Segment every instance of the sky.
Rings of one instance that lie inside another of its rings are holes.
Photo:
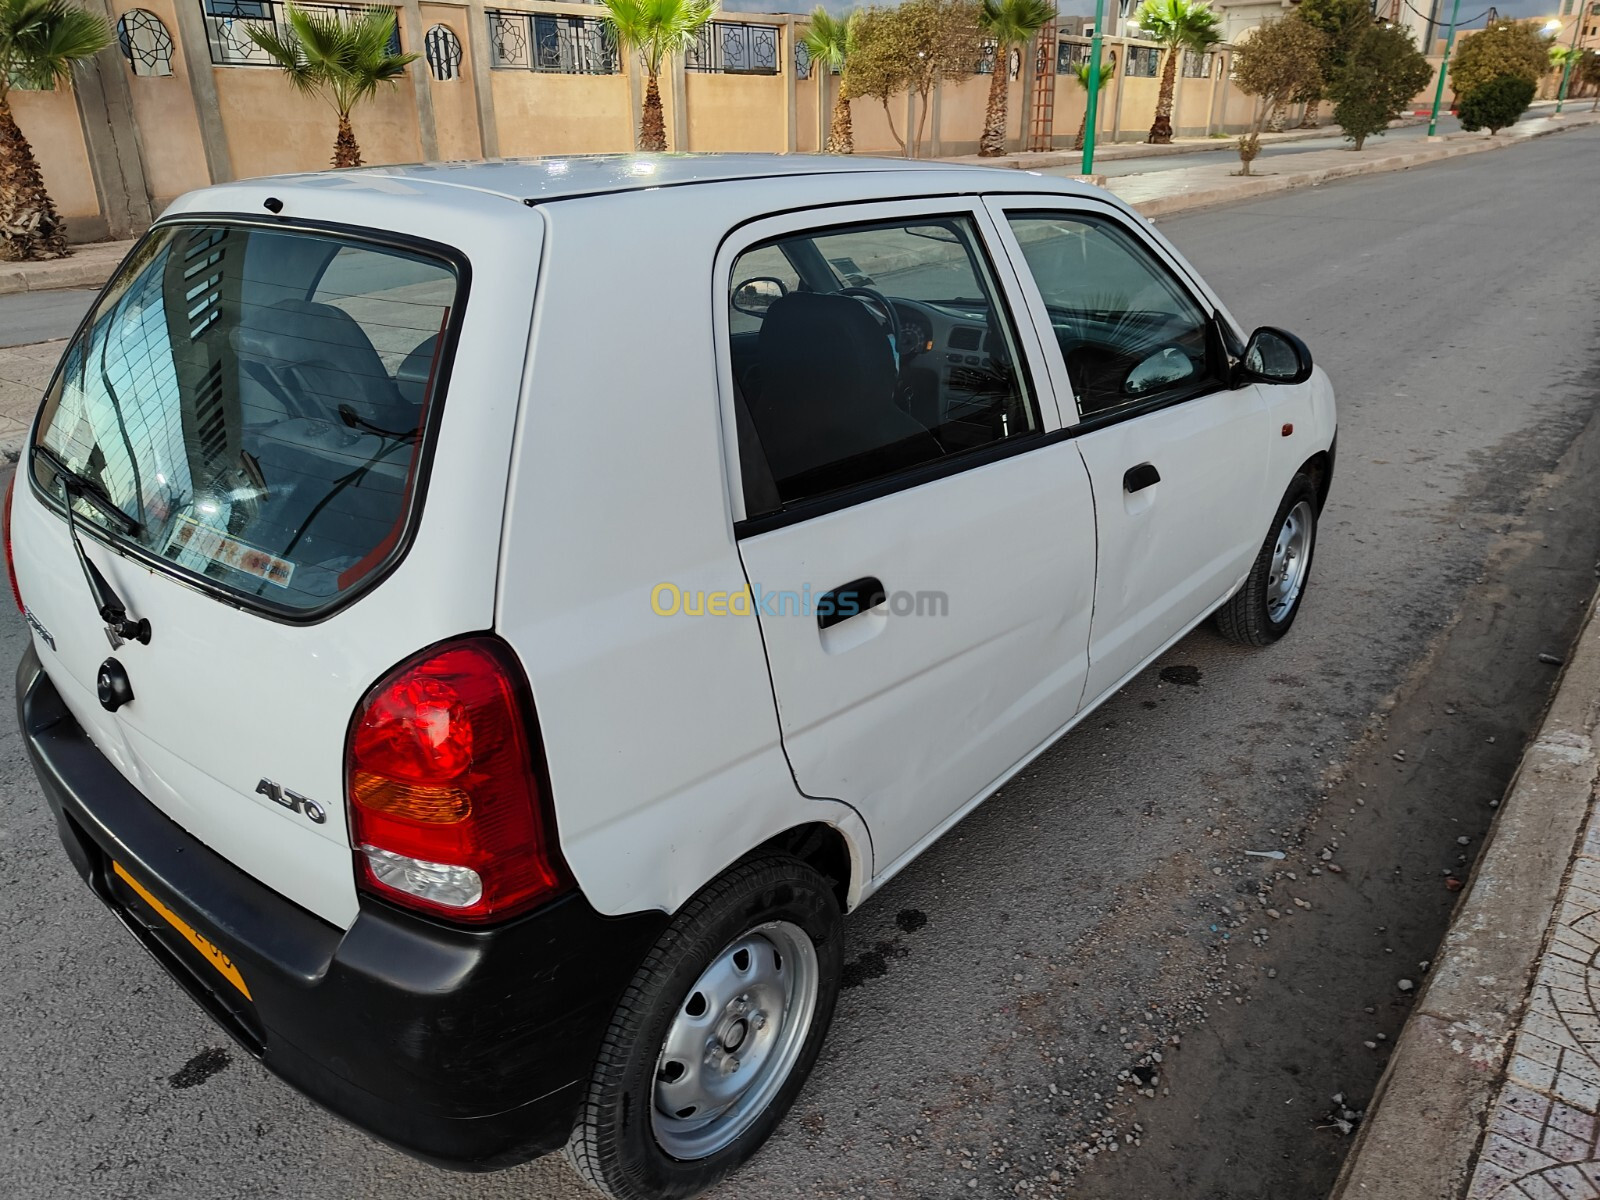
[[[732,11],[776,13],[807,13],[817,5],[802,0],[722,0],[723,7]],[[1522,19],[1548,15],[1556,10],[1560,0],[1501,0],[1496,6],[1499,16]],[[1467,27],[1481,25],[1489,0],[1461,0],[1461,25]],[[1065,15],[1094,15],[1094,0],[1060,0],[1059,11]],[[856,6],[848,0],[823,0],[823,6],[836,13],[843,13]],[[1428,12],[1433,0],[1409,0],[1419,11]],[[896,3],[898,0],[862,0],[866,2]],[[1116,0],[1108,0],[1108,9]]]

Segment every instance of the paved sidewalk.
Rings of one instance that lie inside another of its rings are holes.
[[[0,465],[18,458],[42,395],[66,343],[59,340],[20,347],[0,349]]]
[[[1513,146],[1530,139],[1600,124],[1600,114],[1584,113],[1526,119],[1493,137],[1480,133],[1460,133],[1401,149],[1386,149],[1380,140],[1371,142],[1359,153],[1347,148],[1296,154],[1282,169],[1274,170],[1271,161],[1257,159],[1257,172],[1247,177],[1238,175],[1239,165],[1236,157],[1203,166],[1123,176],[1109,181],[1106,188],[1151,218],[1350,177],[1406,169],[1468,154],[1482,153]]]
[[[1097,162],[1118,161],[1220,151],[1234,151],[1238,140],[1234,134],[1223,137],[1183,137],[1165,145],[1154,145],[1144,142],[1097,142],[1095,157]],[[978,165],[1012,169],[1031,170],[1081,165],[1082,151],[1068,148],[1045,151],[1021,151],[994,158],[969,155],[940,157],[937,161],[966,165]],[[1317,127],[1262,134],[1262,145],[1266,146],[1336,136],[1340,128],[1330,123]],[[1392,123],[1391,129],[1419,123],[1415,117],[1405,117]]]
[[[1419,1000],[1406,1025],[1333,1194],[1333,1200],[1600,1200],[1600,803],[1600,602],[1597,596],[1571,653],[1547,715],[1501,805],[1496,825]]]

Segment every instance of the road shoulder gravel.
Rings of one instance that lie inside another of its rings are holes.
[[[1600,819],[1594,812],[1600,736],[1600,624],[1596,597],[1537,737],[1530,743],[1423,992],[1379,1084],[1373,1106],[1334,1189],[1331,1200],[1415,1200],[1420,1197],[1595,1195],[1595,1184],[1576,1164],[1595,1162],[1594,1135],[1600,1104],[1600,1072],[1592,1044],[1600,1034],[1586,984],[1596,983],[1594,933],[1585,923],[1597,908],[1593,889],[1600,885]],[[1520,1178],[1565,1169],[1583,1191],[1516,1191]]]

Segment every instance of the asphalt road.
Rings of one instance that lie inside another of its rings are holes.
[[[57,290],[4,295],[0,297],[0,347],[18,346],[67,337],[71,335],[97,295],[98,290]]]
[[[1585,131],[1407,172],[1335,183],[1162,224],[1247,323],[1272,322],[1302,332],[1341,392],[1339,464],[1308,599],[1292,635],[1266,652],[1234,648],[1204,629],[1189,637],[887,887],[850,921],[849,984],[813,1080],[767,1150],[716,1195],[722,1200],[783,1196],[931,1198],[1071,1195],[1129,1200],[1299,1200],[1324,1195],[1349,1141],[1332,1124],[1332,1094],[1362,1108],[1407,1011],[1397,979],[1421,979],[1455,899],[1446,880],[1467,870],[1555,673],[1537,655],[1565,651],[1600,560],[1600,359],[1600,242],[1580,232],[1600,183],[1600,131]],[[559,1160],[473,1178],[421,1167],[330,1119],[236,1051],[87,895],[64,860],[8,715],[0,734],[0,1176],[9,1197],[244,1197],[573,1200],[584,1194]],[[0,658],[14,662],[24,639],[15,611],[0,605]]]

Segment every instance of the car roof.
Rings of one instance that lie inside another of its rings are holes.
[[[341,193],[392,192],[395,183],[460,188],[529,205],[582,197],[690,185],[728,183],[759,179],[861,175],[883,176],[916,172],[920,188],[935,182],[927,176],[938,175],[937,191],[1008,190],[994,168],[902,159],[801,154],[651,154],[637,153],[533,157],[369,167],[248,180],[255,189],[272,182],[285,187],[336,187]],[[1029,175],[1030,184],[1042,190],[1091,193],[1092,189],[1060,179]],[[1015,184],[1026,173],[1006,171]]]

